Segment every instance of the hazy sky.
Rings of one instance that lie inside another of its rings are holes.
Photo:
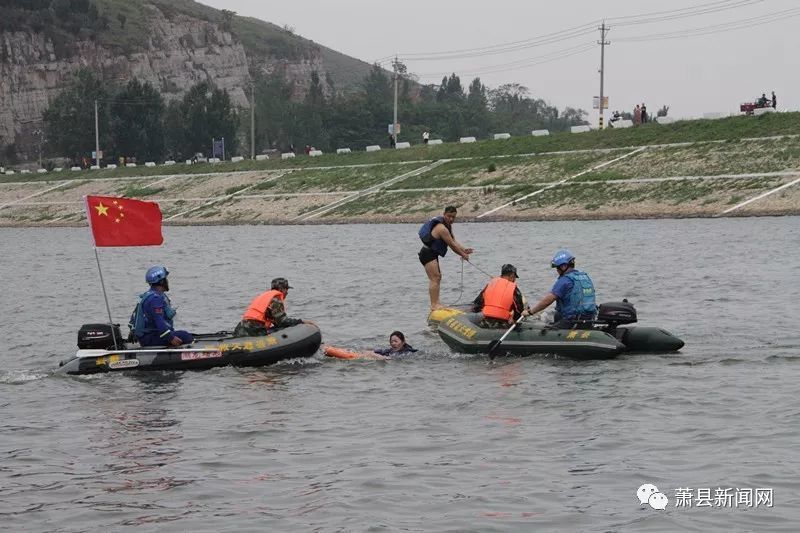
[[[675,117],[701,116],[704,112],[738,112],[739,104],[775,90],[780,109],[800,109],[798,54],[800,50],[800,2],[796,0],[601,0],[425,0],[386,2],[371,0],[307,0],[300,2],[265,2],[261,0],[201,0],[205,4],[294,28],[299,35],[370,63],[396,54],[423,83],[439,82],[443,75],[456,71],[465,87],[477,76],[489,87],[514,82],[527,86],[535,97],[542,98],[559,107],[572,106],[588,110],[593,123],[592,97],[599,94],[600,36],[599,21],[605,18],[611,29],[607,37],[605,92],[610,97],[609,109],[629,110],[644,101],[652,112],[666,103]],[[434,58],[455,51],[445,59]],[[701,35],[688,36],[692,29]]]

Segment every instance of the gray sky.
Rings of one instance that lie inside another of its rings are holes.
[[[476,75],[490,88],[514,81],[528,87],[533,95],[560,107],[571,106],[588,110],[593,123],[592,97],[599,94],[600,34],[598,21],[605,18],[611,28],[607,38],[605,94],[610,97],[609,109],[631,110],[637,103],[646,102],[650,112],[669,104],[671,115],[678,117],[700,116],[705,112],[738,112],[739,104],[775,90],[779,108],[800,110],[800,96],[794,94],[800,80],[797,57],[800,46],[800,2],[794,0],[673,0],[669,2],[650,0],[491,0],[404,0],[396,3],[371,0],[307,0],[300,2],[265,2],[261,0],[201,0],[204,4],[292,27],[299,35],[370,63],[396,54],[423,83],[439,82],[444,74],[457,72],[465,88]],[[466,50],[464,57],[425,61],[419,56]],[[575,36],[545,44],[530,42],[544,37],[562,39],[571,28]],[[512,42],[519,49],[486,54]],[[702,29],[704,35],[686,36],[688,30]],[[653,39],[678,31],[679,38]]]

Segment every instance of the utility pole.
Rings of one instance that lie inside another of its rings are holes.
[[[38,138],[38,160],[39,168],[42,169],[42,145],[44,138],[44,132],[42,129],[38,129],[32,132],[33,135]]]
[[[611,41],[606,41],[606,36],[610,28],[606,26],[605,21],[603,21],[602,26],[598,28],[601,32],[601,40],[597,43],[601,45],[601,61],[599,73],[600,73],[600,91],[599,114],[599,127],[602,131],[604,127],[604,56],[605,45],[611,45]]]
[[[94,100],[95,122],[95,139],[96,143],[95,148],[95,164],[99,169],[100,165],[99,137],[99,131],[98,108],[98,103],[97,99]]]
[[[396,147],[397,140],[398,118],[397,119],[398,111],[398,60],[397,55],[393,63],[394,75],[394,104],[393,125],[392,134],[395,146]]]
[[[255,140],[254,136],[255,126],[254,116],[255,100],[255,83],[251,81],[251,103],[250,124],[251,146],[251,160],[255,160]]]

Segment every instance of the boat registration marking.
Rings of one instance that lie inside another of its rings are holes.
[[[205,359],[222,357],[222,351],[217,351],[215,352],[185,352],[181,353],[181,361],[187,361]]]
[[[109,362],[108,366],[112,369],[118,369],[131,368],[139,366],[140,362],[138,359],[123,359],[118,361]]]
[[[278,344],[278,340],[272,336],[268,336],[263,339],[260,339],[254,342],[252,341],[248,341],[241,343],[220,344],[217,346],[218,350],[223,352],[228,351],[239,351],[244,350],[251,351],[254,349],[264,349],[269,346],[273,346]]]
[[[591,335],[591,331],[585,331],[581,332],[577,330],[572,330],[567,334],[566,339],[568,340],[572,340],[578,338],[578,334],[580,333],[580,338],[583,339],[589,339]]]
[[[464,325],[460,323],[454,318],[451,318],[446,321],[446,325],[454,331],[461,334],[470,339],[471,339],[477,334],[477,330]]]

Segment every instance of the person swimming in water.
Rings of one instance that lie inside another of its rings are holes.
[[[372,352],[387,357],[404,356],[418,351],[408,344],[406,343],[404,334],[399,331],[394,331],[390,334],[389,341],[390,347],[386,348],[375,348]]]

